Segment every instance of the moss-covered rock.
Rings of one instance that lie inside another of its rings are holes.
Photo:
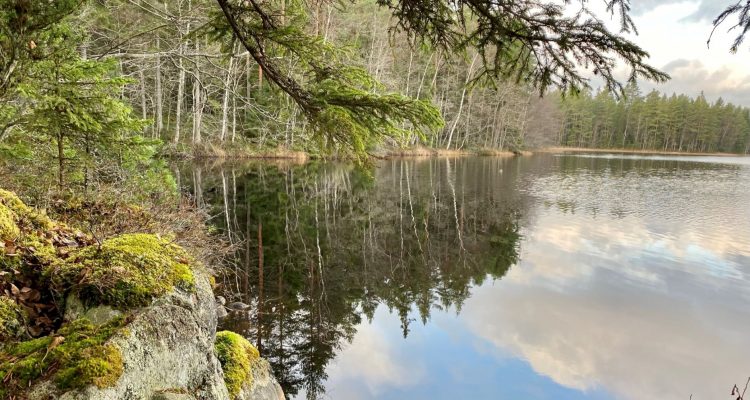
[[[252,364],[259,359],[259,351],[241,335],[228,331],[217,332],[215,344],[215,352],[221,364],[224,374],[224,380],[231,398],[236,399],[241,390],[244,385],[252,385],[253,381]]]
[[[59,388],[64,389],[70,389],[81,388],[92,384],[99,388],[103,388],[113,386],[117,381],[123,370],[123,364],[121,352],[117,347],[111,344],[105,344],[87,348],[80,352],[82,359],[78,362],[59,372],[56,381]]]
[[[63,224],[56,223],[44,214],[26,205],[14,193],[0,189],[0,271],[21,270],[26,277],[40,278],[44,271],[45,267],[55,262],[57,255],[54,241],[61,242],[78,243],[68,238],[77,236],[76,232],[71,230]]]
[[[0,352],[0,382],[5,382],[0,391],[0,398],[9,398],[21,394],[33,384],[41,380],[50,380],[61,390],[79,389],[91,385],[102,387],[114,385],[123,371],[122,355],[117,347],[108,341],[119,332],[123,332],[123,327],[126,323],[126,318],[119,318],[97,327],[86,319],[81,319],[64,326],[54,335],[6,345]]]
[[[190,291],[194,288],[194,276],[190,266],[194,262],[185,251],[170,240],[149,234],[126,234],[103,242],[100,246],[90,246],[82,249],[71,256],[55,270],[54,274],[58,286],[74,286],[79,298],[88,304],[98,305],[103,304],[123,309],[148,305],[155,298],[163,295],[177,288]]]
[[[4,297],[0,297],[0,341],[5,341],[21,337],[23,334],[24,329],[23,316],[24,315],[23,311],[12,299],[2,296]]]
[[[0,240],[5,241],[13,241],[17,239],[20,233],[19,229],[15,222],[15,216],[13,212],[5,205],[0,203]]]
[[[44,230],[51,230],[55,225],[51,219],[44,214],[39,212],[28,206],[15,194],[7,190],[0,189],[0,204],[5,208],[5,212],[0,207],[0,217],[4,212],[6,216],[13,220],[18,227],[34,228]]]
[[[0,293],[10,292],[10,298],[0,294],[0,329],[5,329],[6,321],[25,323],[24,330],[39,338],[22,341],[16,335],[0,345],[0,398],[115,400],[126,398],[150,398],[167,387],[181,390],[200,400],[227,400],[229,396],[215,348],[216,306],[207,273],[181,248],[168,238],[147,234],[129,234],[107,239],[101,242],[50,219],[26,205],[12,193],[0,189]],[[242,357],[226,363],[235,387],[244,391],[249,380],[253,380],[253,360],[258,361],[257,351],[244,340]],[[233,346],[224,346],[228,352],[236,353]],[[19,310],[28,310],[19,320]],[[76,307],[70,299],[81,299]]]

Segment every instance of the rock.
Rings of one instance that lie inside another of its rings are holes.
[[[74,391],[60,394],[52,382],[41,382],[28,392],[28,400],[45,400],[49,399],[74,400],[283,400],[285,396],[266,359],[258,358],[253,361],[251,369],[253,378],[244,384],[236,396],[230,397],[225,381],[224,372],[214,349],[217,321],[217,304],[205,273],[195,272],[195,292],[189,292],[178,289],[156,300],[149,306],[137,311],[132,322],[125,327],[129,334],[114,337],[111,342],[121,350],[124,371],[114,386],[106,388],[91,386],[79,391]],[[94,316],[101,323],[117,310],[107,310],[103,307],[85,308],[76,298],[71,298],[65,317]]]
[[[225,307],[221,303],[217,302],[216,305],[217,315],[218,319],[222,319],[227,317],[228,315],[228,313]]]
[[[71,294],[66,299],[66,306],[64,318],[66,322],[70,322],[83,317],[88,319],[93,323],[97,325],[101,325],[115,318],[124,315],[121,311],[117,310],[110,306],[103,305],[87,308],[76,295]]]
[[[241,311],[246,310],[250,308],[250,305],[240,302],[233,302],[226,306],[226,308],[235,311]]]
[[[151,398],[151,400],[195,400],[195,397],[189,394],[185,393],[181,393],[169,392],[165,391],[154,394]]]
[[[217,332],[215,347],[216,354],[223,368],[226,385],[231,398],[235,400],[284,400],[284,393],[272,373],[270,365],[267,361],[261,358],[258,351],[247,339],[236,333],[228,331]]]
[[[68,247],[60,232],[75,233],[30,209],[10,193],[0,190],[0,238],[24,242],[15,252],[25,251],[24,256],[10,259],[5,247],[0,248],[0,264],[49,275],[43,283],[50,286],[43,289],[56,293],[70,293],[65,311],[52,317],[63,317],[64,322],[45,337],[18,341],[21,329],[29,316],[9,295],[0,296],[0,362],[3,379],[0,385],[0,397],[38,400],[231,400],[227,386],[229,380],[216,353],[218,309],[225,313],[224,300],[215,298],[207,272],[193,260],[186,251],[166,238],[148,234],[126,234],[111,238],[96,247],[82,239],[74,257],[60,258],[59,247]],[[253,373],[249,359],[245,361],[242,378],[233,380],[233,400],[241,393],[242,399],[277,400],[280,389],[267,364],[255,349],[252,360],[259,363],[258,373]],[[235,302],[235,308],[247,310],[251,306]],[[247,349],[254,347],[238,335]]]
[[[126,328],[129,334],[116,337],[111,341],[121,350],[124,368],[122,374],[113,387],[101,388],[90,386],[82,390],[61,394],[58,398],[62,400],[123,400],[148,399],[176,389],[192,394],[195,400],[228,400],[229,396],[223,381],[223,374],[219,363],[213,351],[217,320],[215,302],[206,274],[196,272],[195,291],[191,293],[178,289],[156,300],[149,306],[137,311],[132,322]],[[28,397],[32,400],[50,398],[31,396],[36,393],[43,394],[45,390],[33,390]]]
[[[240,392],[235,400],[286,400],[282,388],[273,375],[270,364],[262,358],[255,361],[252,367],[253,375],[253,379],[252,384],[243,386]]]

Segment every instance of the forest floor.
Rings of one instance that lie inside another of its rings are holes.
[[[727,157],[746,156],[745,154],[733,153],[726,153],[716,152],[710,153],[675,151],[649,150],[647,149],[618,149],[596,148],[566,147],[545,147],[547,148],[536,149],[532,152],[541,153],[577,152],[598,153],[636,154],[663,155],[699,156],[718,156]]]

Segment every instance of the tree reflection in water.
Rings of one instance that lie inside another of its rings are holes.
[[[254,305],[249,313],[233,313],[222,325],[248,337],[271,363],[284,391],[291,397],[303,390],[310,399],[323,395],[327,366],[344,343],[351,341],[363,317],[371,320],[379,303],[400,315],[402,334],[406,338],[416,315],[427,324],[431,310],[455,307],[459,312],[472,287],[488,279],[499,279],[518,261],[520,204],[516,183],[517,173],[508,160],[493,158],[456,159],[388,160],[368,170],[334,163],[310,163],[303,165],[276,165],[261,163],[240,166],[192,167],[183,177],[190,176],[198,201],[205,201],[217,212],[216,223],[239,245],[237,273],[224,276],[221,288],[231,301],[238,300]]]

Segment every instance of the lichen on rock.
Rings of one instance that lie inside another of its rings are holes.
[[[259,353],[257,349],[241,335],[228,331],[217,332],[215,344],[215,351],[224,372],[224,379],[231,398],[235,400],[242,389],[243,385],[252,385],[253,381],[252,365],[259,357]]]
[[[79,250],[58,267],[55,273],[59,286],[74,286],[80,299],[88,304],[102,304],[124,309],[148,305],[153,299],[172,291],[175,287],[188,291],[194,289],[194,276],[190,266],[194,262],[184,250],[168,239],[149,234],[126,234],[105,241],[99,246],[94,245]]]

